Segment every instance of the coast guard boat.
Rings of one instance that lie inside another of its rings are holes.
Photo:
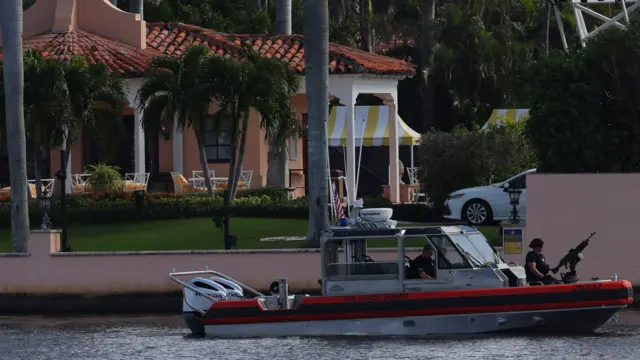
[[[606,280],[579,281],[574,266],[582,257],[583,246],[565,266],[571,265],[571,271],[563,274],[560,284],[537,286],[526,283],[524,267],[513,264],[506,264],[478,230],[465,226],[438,226],[407,228],[397,228],[390,209],[368,209],[356,208],[346,227],[331,228],[321,239],[321,296],[289,295],[287,280],[283,279],[273,283],[269,294],[263,294],[222,273],[211,270],[183,272],[173,272],[168,276],[183,288],[183,315],[192,333],[219,337],[329,336],[342,335],[397,336],[420,336],[508,332],[585,333],[597,329],[634,300],[630,281],[618,280],[616,275]],[[408,258],[405,254],[405,244],[427,245],[433,249],[436,272],[435,279],[408,279]],[[367,245],[390,238],[397,246],[396,260],[375,261],[367,255]],[[189,281],[179,280],[183,276],[193,276]]]

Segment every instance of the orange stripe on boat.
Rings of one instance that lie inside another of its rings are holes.
[[[319,321],[373,318],[407,317],[416,316],[451,315],[475,314],[488,313],[500,313],[524,311],[535,311],[569,309],[575,309],[608,306],[625,306],[627,303],[627,299],[616,299],[612,300],[604,300],[560,303],[552,303],[521,305],[510,305],[471,307],[452,308],[444,309],[425,309],[407,310],[379,311],[340,313],[288,315],[286,316],[278,315],[278,310],[274,310],[272,316],[248,317],[218,319],[214,318],[208,319],[204,319],[200,322],[207,325],[239,324],[308,321]]]

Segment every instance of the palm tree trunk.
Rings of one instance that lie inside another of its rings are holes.
[[[200,160],[204,178],[205,180],[205,184],[209,196],[213,198],[213,190],[211,182],[211,178],[209,172],[207,159],[206,155],[206,151],[203,140],[204,136],[204,130],[198,130],[196,135],[198,147],[199,148]]]
[[[243,118],[242,130],[239,150],[238,159],[237,163],[234,170],[234,177],[232,187],[230,188],[231,194],[230,199],[234,199],[236,195],[238,187],[239,181],[243,166],[243,162],[246,148],[246,141],[248,125],[248,121],[249,113],[247,112]],[[245,184],[246,187],[249,184]]]
[[[375,37],[373,24],[372,23],[372,16],[373,14],[371,0],[361,0],[359,8],[360,8],[360,34],[362,41],[362,50],[369,52],[375,52],[374,36]]]
[[[29,234],[30,230],[28,208],[28,185],[26,171],[26,136],[25,136],[23,99],[24,95],[24,79],[22,33],[23,19],[22,0],[0,0],[0,24],[2,36],[2,43],[4,70],[4,83],[6,111],[6,130],[10,175],[11,197],[11,221],[13,250],[20,253],[27,252]]]
[[[304,33],[307,46],[305,50],[305,75],[308,105],[308,137],[309,211],[310,218],[308,232],[305,243],[305,247],[319,247],[322,232],[328,228],[327,193],[327,161],[326,157],[327,137],[325,124],[328,118],[329,87],[328,64],[329,60],[328,51],[328,1],[303,0],[304,14]]]
[[[422,15],[422,20],[420,40],[420,69],[422,81],[420,85],[422,101],[423,132],[427,131],[434,125],[432,93],[430,88],[428,79],[434,39],[435,0],[423,0],[421,9]]]
[[[546,54],[550,53],[549,52],[549,35],[550,29],[551,7],[551,3],[552,2],[548,1],[546,3],[545,12],[542,19],[543,23],[543,44],[545,51]]]
[[[284,144],[278,142],[270,138],[269,145],[267,179],[267,186],[275,188],[286,188],[285,176],[287,169],[288,161],[287,152]],[[291,29],[292,21],[291,16],[292,0],[278,0],[276,3],[276,33],[279,35],[291,35]]]
[[[231,200],[233,199],[231,189],[233,188],[235,179],[235,172],[237,161],[237,133],[231,133],[230,153],[231,157],[229,167],[229,173],[227,183],[227,191],[226,196],[228,200],[228,204],[231,204]],[[234,117],[230,128],[235,132],[238,127],[238,117]],[[226,208],[225,211],[229,211]]]
[[[36,192],[36,200],[40,198],[42,195],[41,168],[42,158],[41,153],[42,155],[40,144],[34,144],[34,172]]]

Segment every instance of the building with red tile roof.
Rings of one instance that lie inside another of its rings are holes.
[[[140,15],[122,11],[106,0],[39,0],[24,13],[23,47],[40,51],[46,57],[66,61],[73,55],[80,55],[90,63],[101,63],[126,81],[129,104],[123,110],[123,119],[134,135],[129,144],[133,154],[125,150],[120,166],[125,172],[154,174],[170,172],[183,174],[185,178],[191,178],[191,173],[201,169],[195,135],[190,131],[181,132],[169,131],[167,136],[145,135],[141,126],[141,116],[136,109],[135,96],[144,79],[144,73],[150,58],[157,55],[180,56],[190,45],[203,44],[210,48],[212,54],[233,57],[243,50],[252,49],[267,57],[274,57],[287,62],[300,75],[300,88],[294,99],[296,110],[301,122],[306,112],[305,61],[304,55],[305,49],[304,35],[243,35],[223,33],[187,24],[166,22],[146,23]],[[344,135],[347,139],[347,174],[355,174],[356,126],[354,120],[355,99],[360,93],[374,94],[384,100],[390,108],[389,123],[397,124],[396,104],[398,80],[415,74],[415,67],[403,61],[331,43],[329,49],[330,94],[340,99],[347,109]],[[253,172],[250,182],[252,187],[266,185],[268,143],[264,143],[264,132],[259,127],[259,121],[252,121],[248,133],[247,153],[244,168]],[[99,160],[101,150],[95,148],[95,140],[79,139],[72,149],[71,173],[82,173],[85,166]],[[214,171],[216,177],[224,177],[228,172],[228,145],[216,141],[211,144],[210,169]],[[304,153],[305,142],[297,138],[290,140],[289,169],[302,169],[306,168],[306,159],[298,153]],[[398,142],[393,140],[398,130],[394,125],[389,128],[391,173],[398,173]],[[391,176],[391,200],[398,201],[399,181]],[[355,197],[355,176],[347,176],[348,193],[352,201]],[[288,186],[294,188],[304,184],[304,179],[291,179]],[[51,153],[52,169],[59,163],[58,151]]]

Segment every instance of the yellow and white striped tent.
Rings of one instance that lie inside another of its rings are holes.
[[[355,106],[354,126],[355,130],[355,145],[359,147],[362,141],[362,146],[389,146],[390,122],[388,121],[389,111],[389,107],[385,106]],[[332,110],[329,116],[327,128],[329,146],[347,146],[347,138],[346,111],[344,106],[335,106]],[[421,135],[412,129],[398,117],[398,133],[399,145],[417,145],[420,139]],[[362,140],[363,128],[364,126],[364,140]]]
[[[486,129],[490,125],[500,126],[504,123],[516,123],[521,121],[525,121],[529,116],[529,109],[494,109],[488,121],[483,125],[482,130]]]

